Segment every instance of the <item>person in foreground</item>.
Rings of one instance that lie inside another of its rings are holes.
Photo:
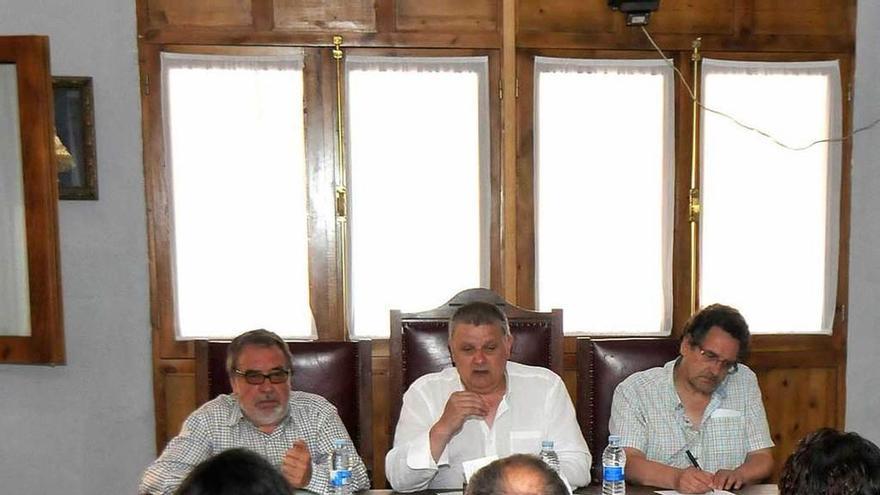
[[[539,453],[542,440],[552,440],[560,460],[561,472],[572,486],[583,486],[589,483],[590,454],[576,420],[574,408],[562,380],[549,370],[508,361],[513,343],[506,316],[496,305],[485,303],[470,303],[459,308],[449,322],[449,346],[454,366],[439,372],[422,376],[412,384],[405,394],[392,448],[386,456],[386,474],[394,490],[405,492],[427,489],[460,489],[464,480],[463,462],[494,456],[502,457],[515,453]]]
[[[695,314],[686,325],[680,345],[680,356],[664,366],[633,374],[621,383],[614,392],[609,432],[618,435],[627,455],[626,476],[629,481],[650,486],[674,489],[683,493],[704,493],[713,489],[736,489],[762,481],[770,475],[773,467],[771,450],[773,446],[755,373],[740,363],[748,354],[750,335],[746,321],[736,309],[715,303]]]
[[[523,454],[516,454],[494,461],[475,472],[466,487],[465,495],[569,495],[569,491],[560,477],[541,460],[533,455]]]
[[[204,461],[195,467],[184,480],[174,495],[291,495],[294,491],[281,473],[264,458],[249,450],[242,448],[235,448],[220,453]]]
[[[845,433],[828,428],[822,428],[806,436],[785,463],[778,486],[780,495],[880,495],[880,449],[877,445],[853,432]]]
[[[252,330],[237,337],[229,344],[226,365],[233,393],[221,395],[203,405],[189,416],[183,425],[180,434],[169,442],[164,451],[144,472],[139,489],[140,494],[171,494],[195,465],[220,452],[237,447],[245,447],[262,455],[280,471],[291,486],[325,494],[329,489],[328,469],[312,469],[316,456],[323,458],[332,451],[336,438],[350,442],[350,438],[334,407],[321,396],[291,390],[291,355],[286,343],[274,333],[264,330]],[[355,453],[352,471],[353,490],[367,489],[370,485],[365,466]]]

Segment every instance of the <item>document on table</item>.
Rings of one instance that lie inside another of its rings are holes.
[[[661,495],[684,495],[679,492],[674,490],[659,490],[654,492]],[[723,490],[713,490],[710,492],[706,492],[714,495],[736,495],[731,492]]]

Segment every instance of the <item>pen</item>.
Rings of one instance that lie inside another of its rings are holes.
[[[686,454],[693,466],[698,469],[701,469],[696,459],[693,455],[690,450],[685,450]]]

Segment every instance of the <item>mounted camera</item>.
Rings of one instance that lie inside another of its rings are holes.
[[[651,12],[658,10],[660,0],[608,0],[608,5],[613,10],[618,10],[626,15],[626,26],[644,26],[648,24]]]

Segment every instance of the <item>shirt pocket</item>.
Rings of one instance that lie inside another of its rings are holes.
[[[522,430],[518,431],[510,431],[510,449],[511,453],[539,454],[541,450],[542,432],[538,430]]]

